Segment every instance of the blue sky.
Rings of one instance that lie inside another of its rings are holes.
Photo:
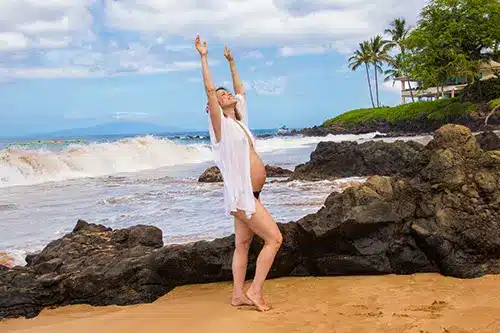
[[[371,106],[364,71],[350,72],[347,68],[347,60],[357,43],[383,31],[391,19],[402,15],[413,23],[425,0],[403,4],[395,0],[312,0],[308,1],[288,0],[189,0],[180,5],[178,1],[134,0],[3,0],[0,4],[0,90],[0,136],[21,135],[78,127],[85,127],[117,120],[140,121],[189,129],[206,129],[207,119],[204,110],[205,101],[198,55],[192,45],[197,32],[208,42],[210,64],[216,84],[231,86],[229,69],[223,54],[224,43],[228,44],[237,60],[237,65],[246,86],[251,128],[275,128],[283,124],[293,128],[319,124],[327,118],[351,109]],[[387,106],[400,103],[398,87],[380,80],[381,102]]]

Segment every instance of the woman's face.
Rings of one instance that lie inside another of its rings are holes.
[[[230,92],[223,89],[218,89],[217,94],[218,101],[220,105],[223,109],[227,107],[235,105],[237,101],[234,96]]]

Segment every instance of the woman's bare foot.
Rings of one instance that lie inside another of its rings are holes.
[[[237,297],[233,296],[231,304],[234,306],[250,306],[254,305],[252,301],[246,296],[244,295],[242,295]]]
[[[256,306],[259,311],[264,312],[271,310],[271,306],[267,305],[265,301],[263,296],[259,293],[254,293],[250,290],[249,289],[246,293],[246,297],[252,302],[254,306]]]

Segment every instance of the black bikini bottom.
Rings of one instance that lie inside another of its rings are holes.
[[[254,191],[253,194],[254,196],[258,201],[261,191]]]

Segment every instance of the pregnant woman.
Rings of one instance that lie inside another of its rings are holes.
[[[225,47],[224,54],[229,63],[232,76],[235,95],[224,88],[215,88],[210,74],[207,56],[208,52],[206,40],[202,44],[198,35],[194,44],[201,58],[204,85],[208,99],[209,129],[212,147],[217,165],[221,171],[224,183],[224,200],[226,212],[234,217],[235,239],[235,248],[232,265],[233,279],[233,288],[232,305],[236,306],[245,305],[255,305],[259,311],[266,311],[271,308],[265,301],[263,295],[263,285],[269,271],[282,242],[282,235],[273,218],[259,200],[259,196],[266,179],[266,173],[264,164],[255,150],[255,140],[248,127],[247,107],[243,85],[236,70],[235,62],[229,49]],[[251,284],[247,291],[243,292],[248,259],[248,253],[254,234],[264,239],[264,245],[257,259],[255,275]]]

